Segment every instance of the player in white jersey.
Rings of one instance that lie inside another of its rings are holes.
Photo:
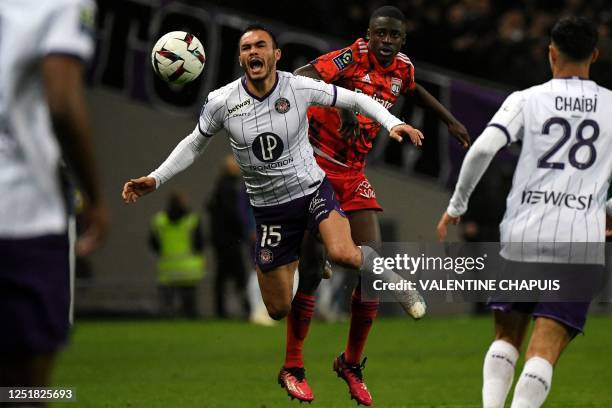
[[[600,248],[606,236],[606,194],[612,174],[612,92],[589,80],[589,66],[598,56],[596,27],[586,19],[573,17],[560,20],[552,30],[549,56],[553,77],[551,81],[510,95],[466,156],[453,196],[438,225],[439,240],[445,239],[448,224],[455,224],[466,210],[469,196],[493,157],[502,147],[513,142],[522,141],[522,149],[515,173],[512,189],[508,196],[506,213],[500,226],[502,249],[501,254],[507,261],[508,271],[551,271],[557,274],[569,272],[587,280],[599,272],[603,259],[597,250],[588,253],[589,248]],[[590,302],[551,302],[529,303],[489,303],[494,312],[496,336],[485,357],[483,372],[483,407],[503,407],[514,377],[514,368],[528,327],[530,314],[535,318],[534,328],[526,352],[526,362],[515,388],[512,408],[537,407],[542,405],[550,389],[554,364],[574,336],[583,330]],[[612,215],[612,201],[607,203],[608,224]]]
[[[0,4],[0,136],[0,257],[0,361],[0,386],[47,386],[55,354],[67,339],[69,324],[70,287],[69,276],[69,248],[66,192],[60,178],[60,160],[62,155],[71,168],[86,198],[86,213],[90,226],[83,239],[77,243],[77,249],[83,254],[91,250],[99,242],[106,228],[106,212],[101,198],[94,167],[90,128],[83,92],[84,61],[92,55],[95,4],[87,0],[3,0]]]
[[[372,271],[368,256],[373,252],[369,247],[359,248],[352,242],[349,224],[338,204],[331,186],[316,162],[308,138],[307,108],[311,105],[335,106],[362,112],[382,124],[394,139],[401,141],[403,135],[409,136],[414,144],[421,145],[422,134],[393,116],[382,105],[370,98],[326,83],[276,70],[276,64],[282,54],[272,34],[262,26],[250,26],[244,31],[239,44],[239,62],[245,73],[243,77],[209,94],[200,115],[198,125],[193,132],[179,144],[164,163],[148,176],[131,180],[124,185],[123,198],[126,202],[134,202],[143,195],[154,191],[176,173],[188,167],[204,149],[213,135],[223,129],[227,132],[234,155],[242,170],[257,224],[256,265],[261,292],[269,314],[274,319],[282,319],[291,310],[293,281],[304,232],[320,233],[330,260],[356,270]],[[314,399],[305,379],[303,370],[290,371],[282,368],[278,381],[286,387],[291,396],[308,401]],[[407,299],[401,304],[411,312],[421,314],[425,311],[419,294],[406,293]]]

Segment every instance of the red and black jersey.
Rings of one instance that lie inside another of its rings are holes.
[[[393,106],[399,95],[415,89],[414,67],[406,54],[398,53],[392,63],[386,68],[380,65],[375,56],[368,49],[368,43],[361,38],[347,48],[330,52],[310,62],[324,81],[350,90],[368,95],[389,109]],[[376,136],[380,128],[379,124],[361,115],[357,116],[360,123],[360,134],[355,140],[345,140],[339,132],[340,118],[337,110],[333,108],[310,107],[308,113],[310,127],[309,134],[311,143],[315,149],[355,170],[361,170],[365,164],[365,157],[372,147],[372,141]]]

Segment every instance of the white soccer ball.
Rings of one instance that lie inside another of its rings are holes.
[[[205,62],[205,51],[200,41],[192,34],[182,31],[173,31],[162,36],[155,44],[152,51],[151,57],[153,68],[157,75],[166,82],[173,84],[184,84],[192,81],[198,77],[204,68]]]

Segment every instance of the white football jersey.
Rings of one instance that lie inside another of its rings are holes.
[[[612,172],[612,92],[591,81],[576,78],[554,79],[548,82],[510,95],[488,125],[502,129],[510,142],[522,141],[522,149],[514,176],[512,188],[508,196],[506,213],[500,226],[501,241],[508,243],[593,243],[605,241],[605,210],[606,196]],[[590,258],[586,245],[566,245],[562,251],[555,245],[549,250],[540,251],[535,255],[510,256],[511,259],[540,262],[570,260],[565,256]]]
[[[284,203],[309,194],[315,191],[325,175],[315,161],[312,148],[308,140],[308,123],[306,112],[311,104],[334,106],[337,91],[333,85],[284,72],[278,71],[276,83],[268,95],[258,98],[248,92],[244,77],[210,93],[201,113],[199,121],[200,133],[211,136],[223,128],[227,131],[235,158],[241,167],[251,204],[255,206],[269,206]]]
[[[66,210],[58,175],[58,167],[60,160],[60,149],[53,133],[41,77],[41,62],[44,57],[51,54],[70,55],[80,59],[88,59],[93,53],[92,31],[94,21],[95,3],[89,0],[1,0],[0,6],[0,197],[0,237],[18,238],[65,232],[67,222]]]

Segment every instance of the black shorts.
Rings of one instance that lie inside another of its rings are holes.
[[[276,206],[253,207],[256,224],[256,231],[257,237],[255,251],[255,264],[264,272],[290,263],[299,259],[300,250],[305,230],[316,232],[320,223],[328,217],[333,210],[338,211],[341,215],[345,216],[338,202],[334,190],[326,177],[321,183],[318,189],[311,194]]]

